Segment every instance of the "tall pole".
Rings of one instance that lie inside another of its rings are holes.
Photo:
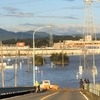
[[[37,31],[43,28],[47,28],[45,27],[50,28],[52,27],[50,26],[42,26],[44,27],[40,27],[36,29],[33,33],[33,84],[34,86],[36,81],[35,72],[35,41],[34,36]]]
[[[35,45],[34,36],[36,31],[34,31],[33,34],[33,85],[35,85]]]
[[[96,31],[94,26],[94,16],[93,16],[92,3],[93,1],[92,0],[84,0],[85,3],[85,25],[84,25],[84,30],[83,31],[84,31],[84,36],[89,36],[90,35],[91,36],[91,39],[89,41],[91,41],[93,47],[92,50],[93,49],[93,52],[92,52],[93,53],[93,68],[92,69],[93,69],[93,83],[95,83],[95,74],[94,73],[96,70],[95,70],[96,69],[96,66],[95,66],[95,53],[94,53],[94,44],[96,44],[94,42],[96,40],[96,32],[95,32]],[[99,0],[96,0],[96,1],[99,1]],[[86,41],[87,41],[87,38]],[[95,1],[95,0],[94,0]]]
[[[27,55],[28,61],[27,59],[28,67],[27,71],[29,72],[30,70],[30,61],[29,50],[29,45],[28,47],[28,51]]]
[[[91,39],[95,38],[96,40],[96,34],[94,24],[94,19],[92,5],[92,1],[90,0],[84,0],[85,4],[85,20],[84,25],[85,23],[84,27],[84,31],[83,29],[84,33],[84,36],[87,36],[89,35],[93,38]]]
[[[3,53],[2,46],[2,42],[0,41],[1,54],[1,61],[2,65],[1,66],[2,78],[2,87],[4,87],[4,72],[3,59]]]
[[[63,51],[64,47],[64,40],[62,43],[62,67],[64,67],[64,55]]]
[[[15,67],[15,81],[14,79],[15,83],[14,83],[16,88],[17,85],[17,68],[18,70],[17,61],[18,63],[17,53],[18,49],[17,51],[17,44],[16,46],[16,54]]]
[[[44,54],[43,50],[44,48],[42,46],[42,52],[43,62],[43,66],[44,64]]]
[[[50,39],[49,46],[52,47],[53,45],[53,39],[52,32],[52,28],[50,28]]]
[[[87,50],[86,52],[85,40],[84,42],[84,46],[83,50],[84,54],[84,72],[86,75],[86,54]]]

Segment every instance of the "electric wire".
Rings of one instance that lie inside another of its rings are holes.
[[[10,72],[5,71],[5,73],[6,75],[5,76],[8,76],[8,77],[6,77],[5,82],[9,81],[14,80],[15,77],[15,75],[11,75],[11,73]],[[23,79],[24,79],[24,75],[26,71],[22,71],[20,70],[18,72],[21,73],[22,76],[23,76]],[[31,83],[30,77],[28,77],[30,81],[27,84],[30,84]],[[11,75],[11,78],[9,78],[9,75]],[[17,77],[18,77],[18,74]],[[25,64],[27,64],[25,63]],[[12,74],[14,74],[12,73]]]
[[[21,4],[34,2],[42,1],[44,0],[27,0],[29,1],[18,2],[5,4],[0,4],[0,6],[13,5]]]

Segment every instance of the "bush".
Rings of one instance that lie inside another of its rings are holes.
[[[35,65],[43,65],[46,60],[46,59],[41,56],[35,55]]]
[[[60,64],[64,63],[64,64],[68,64],[69,61],[69,57],[66,54],[62,54],[62,53],[58,54],[56,53],[56,54],[53,54],[51,55],[50,60],[51,60],[51,62],[53,62],[54,64],[58,64],[59,66]],[[63,59],[63,60],[62,59]],[[63,62],[62,61],[63,61]]]

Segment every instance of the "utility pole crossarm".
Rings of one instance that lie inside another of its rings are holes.
[[[100,2],[100,0],[92,0],[92,2]]]
[[[100,0],[84,0],[84,2],[88,3],[93,2],[100,2]]]

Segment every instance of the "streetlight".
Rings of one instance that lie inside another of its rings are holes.
[[[45,27],[50,28],[52,27],[50,26],[42,26],[44,27],[40,27],[36,29],[33,33],[33,85],[35,85],[35,43],[34,36],[36,32],[37,31],[43,28],[47,28]]]

